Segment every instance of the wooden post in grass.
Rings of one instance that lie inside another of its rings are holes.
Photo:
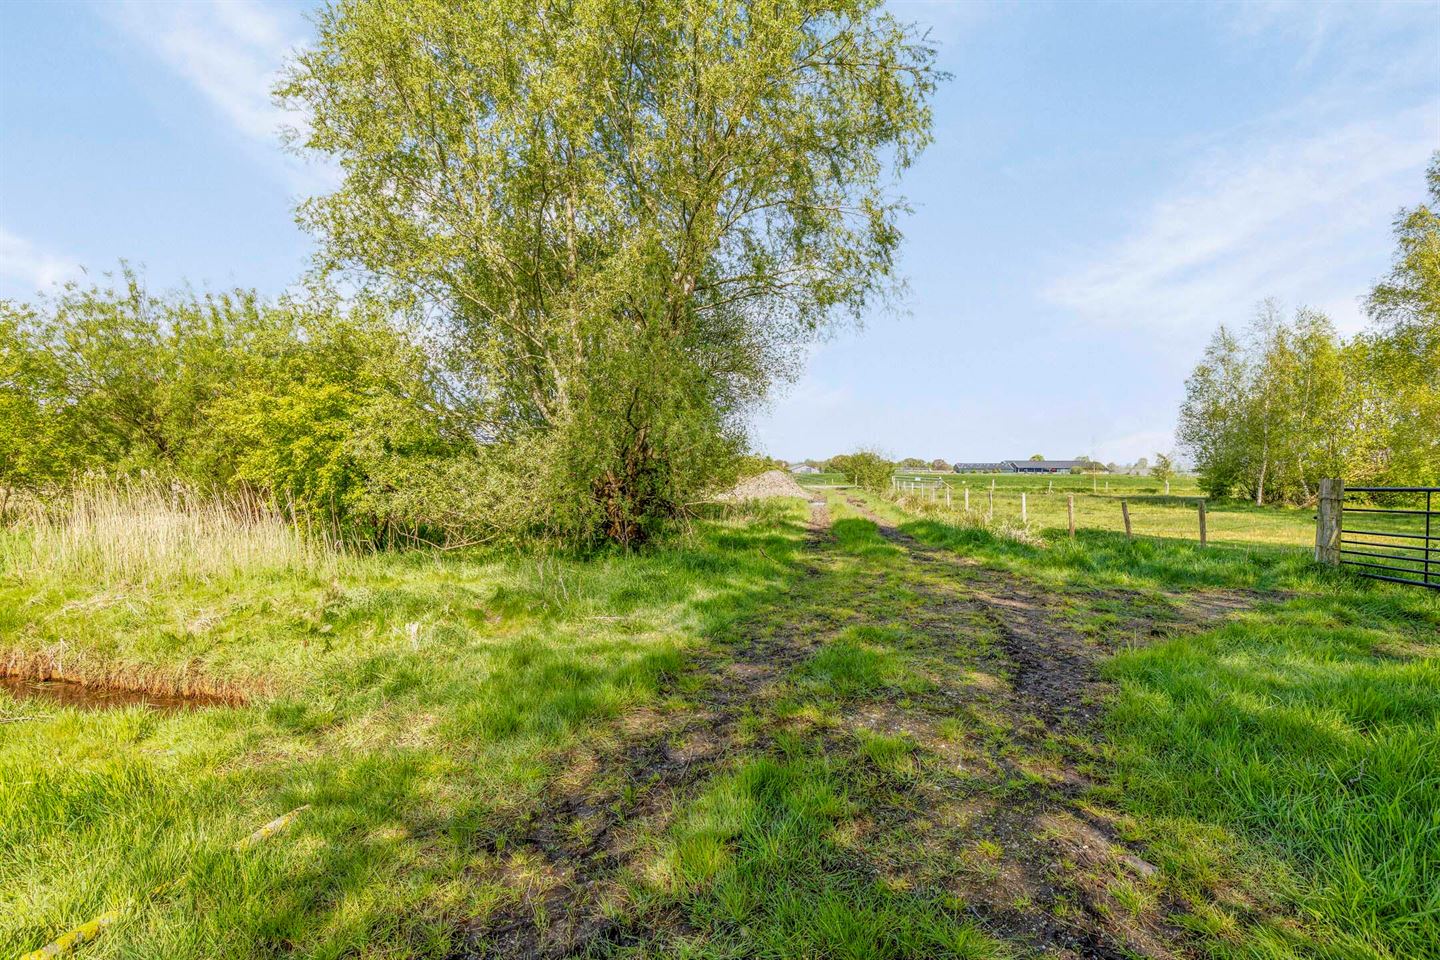
[[[1170,481],[1166,479],[1165,484],[1165,495],[1168,496],[1170,495]]]
[[[1023,491],[1021,494],[1021,505],[1022,523],[1028,523],[1027,496]]]
[[[1048,481],[1047,494],[1053,493],[1053,479]]]
[[[1127,539],[1133,539],[1132,534],[1131,522],[1128,507],[1128,502],[1124,497],[1121,500],[1122,515]]]
[[[1207,526],[1206,503],[1205,498],[1200,498],[1197,503],[1198,509],[1199,531],[1200,544],[1202,548],[1207,546]]]
[[[1072,540],[1075,537],[1075,532],[1074,494],[1067,494],[1067,501],[1069,533]]]
[[[951,507],[952,501],[952,492],[951,487],[947,481],[946,488],[946,506],[948,511]]]
[[[967,485],[964,490],[964,511],[968,514],[970,510],[969,497],[969,490]]]
[[[1343,517],[1344,483],[1338,479],[1321,479],[1319,485],[1315,557],[1316,562],[1337,566],[1340,561],[1340,535]]]
[[[988,493],[989,501],[987,515],[987,519],[993,518],[994,502],[994,494],[993,479],[992,481],[992,486]]]

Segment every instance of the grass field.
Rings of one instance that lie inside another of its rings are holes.
[[[83,957],[1003,957],[1062,950],[1081,955],[1397,958],[1440,956],[1440,597],[1317,570],[1303,551],[1308,513],[1212,506],[1210,548],[1186,540],[1187,505],[1132,495],[1137,540],[1101,528],[1114,497],[1076,497],[1086,522],[1072,543],[1046,497],[1031,497],[1032,529],[945,513],[930,503],[829,491],[814,514],[798,500],[716,513],[651,551],[579,559],[514,553],[314,555],[276,528],[206,526],[161,548],[123,555],[136,530],[90,524],[81,550],[58,529],[0,531],[0,636],[7,669],[223,696],[236,706],[92,711],[0,695],[0,957],[23,953],[108,910],[118,917]],[[282,833],[247,848],[235,844],[274,817],[309,805]]]
[[[896,471],[895,478],[901,481],[933,482],[938,480],[957,488],[968,486],[975,490],[988,489],[993,482],[998,492],[1017,494],[1021,492],[1036,493],[1051,490],[1060,493],[1164,494],[1165,482],[1150,476],[1118,474],[1029,474],[1011,473],[985,474],[926,471]],[[1170,480],[1170,494],[1177,496],[1199,496],[1200,492],[1194,475],[1177,475]]]

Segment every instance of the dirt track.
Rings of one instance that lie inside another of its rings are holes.
[[[988,930],[1026,949],[1066,957],[1187,956],[1185,935],[1164,919],[1178,906],[1157,895],[1139,912],[1116,902],[1117,883],[1144,887],[1154,871],[1140,850],[1119,841],[1115,821],[1093,797],[1092,771],[1104,768],[1103,746],[1093,729],[1107,689],[1096,670],[1107,646],[1073,626],[1076,604],[1126,612],[1119,635],[1146,637],[1192,626],[1211,617],[1214,605],[1160,611],[1116,591],[1063,597],[1014,575],[923,545],[852,501],[855,509],[875,523],[892,553],[858,565],[828,534],[832,521],[825,507],[813,507],[801,584],[756,622],[742,643],[704,651],[691,662],[684,708],[648,710],[628,718],[609,741],[564,759],[566,773],[550,785],[540,809],[488,836],[493,881],[515,888],[515,895],[495,913],[470,925],[460,957],[597,957],[628,946],[663,954],[680,937],[699,935],[677,911],[632,916],[612,909],[619,880],[647,852],[646,840],[663,833],[676,807],[739,756],[768,750],[776,729],[795,730],[793,721],[746,725],[743,718],[767,717],[790,676],[839,628],[856,623],[900,623],[918,640],[911,652],[932,683],[920,696],[872,698],[856,705],[839,726],[803,730],[837,757],[852,753],[859,730],[905,735],[919,745],[920,773],[913,783],[867,795],[849,869],[912,889],[945,890]],[[834,614],[832,593],[843,581],[847,613]],[[1214,597],[1221,610],[1234,609],[1244,599]]]

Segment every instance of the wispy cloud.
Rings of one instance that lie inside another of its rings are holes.
[[[41,248],[31,241],[0,226],[0,278],[7,286],[15,288],[18,295],[25,296],[72,278],[81,271],[78,263]]]
[[[293,8],[254,0],[194,0],[182,3],[160,3],[141,0],[120,0],[101,8],[107,19],[199,93],[222,119],[242,137],[263,149],[259,153],[299,189],[323,189],[333,182],[333,173],[281,152],[281,136],[286,129],[304,129],[305,117],[278,105],[271,95],[286,58],[305,41],[304,22]]]
[[[1420,196],[1422,168],[1440,138],[1440,111],[1432,102],[1378,119],[1352,123],[1319,133],[1257,141],[1211,150],[1139,216],[1126,236],[1064,273],[1045,292],[1048,299],[1089,322],[1167,330],[1208,330],[1220,321],[1241,320],[1264,295],[1330,307],[1343,327],[1360,321],[1356,299],[1384,263],[1375,261],[1376,237],[1384,237],[1392,212]]]

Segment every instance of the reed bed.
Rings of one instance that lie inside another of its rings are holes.
[[[81,485],[62,497],[28,503],[15,510],[8,528],[0,531],[0,575],[23,578],[83,578],[86,582],[144,584],[206,580],[257,574],[334,574],[343,552],[258,498],[206,496],[187,489],[138,480]]]

